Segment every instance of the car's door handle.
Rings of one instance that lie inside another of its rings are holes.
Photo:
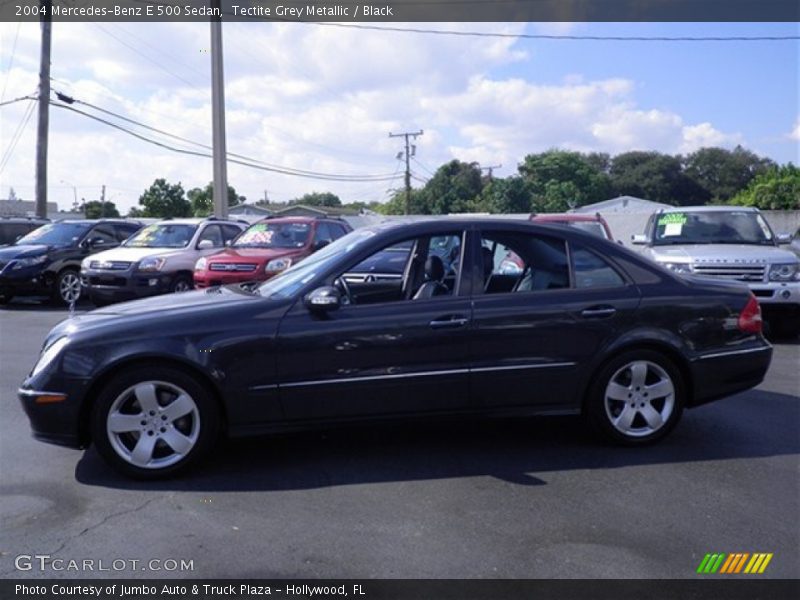
[[[616,309],[614,307],[606,306],[599,306],[595,307],[592,307],[585,309],[580,313],[582,317],[587,318],[604,318],[612,316],[616,313]]]
[[[428,325],[433,329],[456,328],[465,326],[470,320],[460,315],[454,315],[454,316],[433,320]]]

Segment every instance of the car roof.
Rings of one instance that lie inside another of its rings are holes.
[[[194,225],[198,225],[207,222],[227,224],[233,224],[244,225],[248,223],[235,219],[227,219],[212,217],[182,217],[180,218],[167,218],[159,220],[151,224],[171,224]]]
[[[706,206],[692,206],[674,207],[666,209],[661,209],[659,212],[667,213],[676,212],[730,212],[734,211],[739,212],[759,212],[757,208],[746,206],[730,206],[708,205]]]
[[[586,214],[564,213],[546,213],[542,214],[532,214],[529,220],[538,222],[555,221],[580,222],[602,222],[603,220],[602,216],[598,214]]]

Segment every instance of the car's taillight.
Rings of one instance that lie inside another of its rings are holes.
[[[738,320],[738,327],[742,332],[753,333],[761,333],[763,324],[761,310],[756,297],[751,293],[750,297],[746,305],[740,314]]]

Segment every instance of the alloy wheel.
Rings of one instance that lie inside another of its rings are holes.
[[[162,469],[183,460],[197,444],[200,431],[200,418],[197,404],[190,394],[176,385],[162,381],[144,381],[129,387],[114,400],[106,416],[106,431],[113,450],[126,462],[144,469]]]
[[[641,437],[648,436],[660,430],[669,420],[675,407],[675,385],[667,371],[656,363],[645,360],[637,360],[628,363],[617,370],[608,381],[604,396],[604,408],[610,423],[618,432],[630,437]]]
[[[70,270],[61,276],[59,280],[59,294],[61,298],[67,305],[77,301],[80,297],[81,293],[81,284],[79,276]]]

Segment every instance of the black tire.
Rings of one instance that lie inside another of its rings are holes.
[[[5,305],[9,303],[13,299],[13,295],[9,293],[0,293],[0,305]]]
[[[192,290],[194,286],[192,277],[184,274],[180,274],[175,277],[170,285],[170,292],[174,293],[178,293]]]
[[[77,269],[71,268],[65,268],[60,271],[55,280],[52,295],[53,302],[59,305],[65,306],[69,306],[73,300],[77,303],[80,299],[81,293],[80,275]]]
[[[174,476],[189,469],[205,456],[215,446],[220,430],[220,416],[216,401],[201,382],[182,369],[152,364],[125,369],[101,390],[93,407],[91,418],[92,439],[100,455],[117,471],[131,478],[150,480]]]
[[[792,340],[797,338],[800,333],[800,317],[792,316],[787,317],[778,318],[772,317],[768,322],[769,336],[776,340]]]
[[[627,351],[613,358],[598,370],[590,387],[584,408],[584,415],[595,432],[604,439],[621,445],[634,446],[645,445],[656,441],[667,435],[679,421],[686,402],[685,385],[679,369],[667,357],[657,352],[643,349]],[[667,393],[671,385],[672,393]]]

